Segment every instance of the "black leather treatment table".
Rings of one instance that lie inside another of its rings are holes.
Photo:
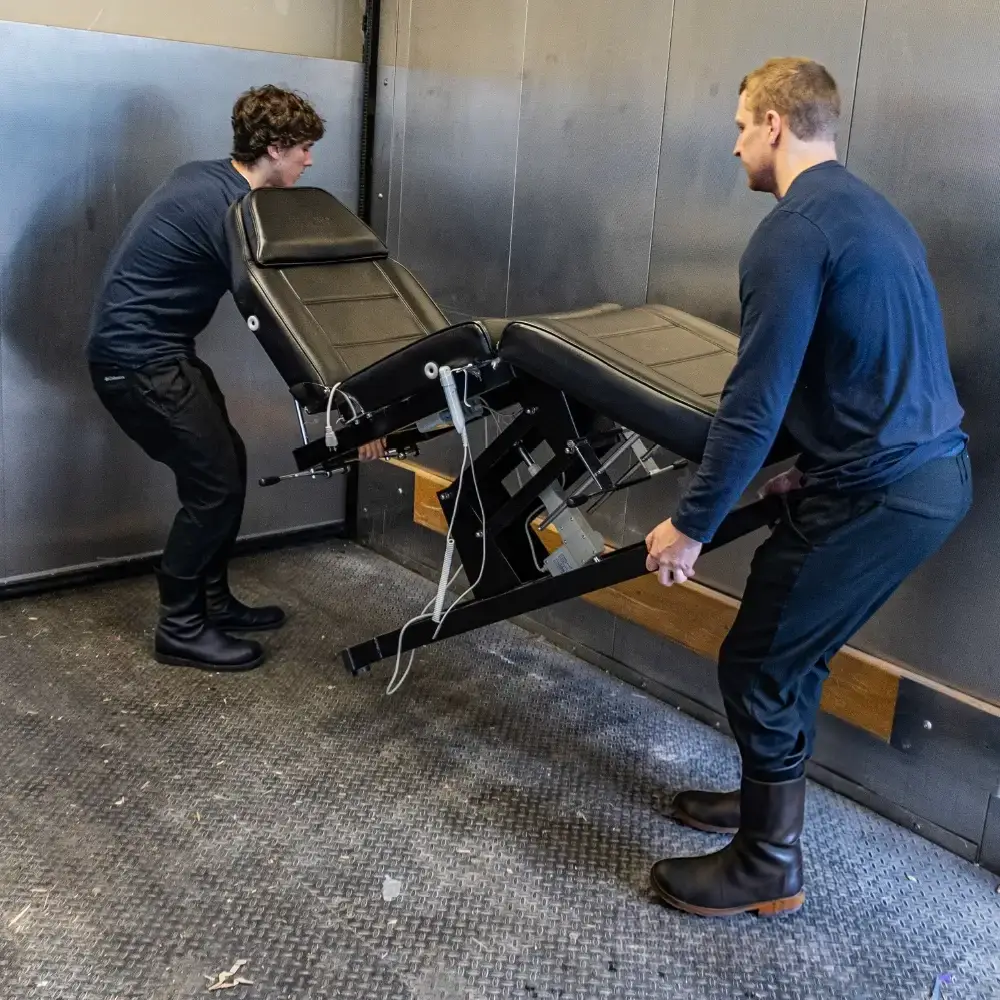
[[[611,552],[584,517],[583,505],[701,458],[710,425],[736,354],[737,337],[711,323],[660,304],[625,309],[611,304],[549,316],[450,323],[420,284],[364,223],[330,194],[317,188],[255,190],[232,207],[227,220],[237,306],[288,386],[296,404],[304,443],[294,453],[298,472],[262,482],[345,471],[365,443],[385,436],[390,456],[416,455],[421,443],[502,410],[514,414],[513,420],[438,497],[450,525],[449,536],[472,588],[470,596],[441,617],[440,607],[401,631],[397,629],[343,651],[344,664],[355,674],[386,657],[646,574],[644,542]],[[733,510],[706,551],[775,522],[779,503],[772,497]],[[542,516],[558,530],[562,545],[551,554],[527,524]],[[325,433],[310,441],[303,414],[327,413]],[[652,456],[657,445],[676,458],[662,469]],[[614,480],[610,471],[623,456],[632,461],[628,472]],[[511,484],[513,472],[529,473],[525,485]],[[777,446],[769,461],[787,456]]]

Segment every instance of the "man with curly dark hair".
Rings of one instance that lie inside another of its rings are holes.
[[[260,644],[227,634],[278,628],[286,617],[280,607],[248,608],[229,592],[227,566],[242,520],[247,484],[247,451],[227,412],[225,399],[209,366],[195,355],[195,338],[206,328],[231,281],[224,221],[230,206],[251,190],[263,187],[291,187],[312,164],[312,148],[324,135],[324,121],[305,97],[271,85],[249,90],[236,101],[232,114],[233,146],[230,158],[189,163],[177,169],[140,207],[107,265],[93,310],[87,356],[96,393],[124,432],[155,460],[169,467],[175,475],[181,508],[174,521],[157,572],[161,605],[153,652],[158,662],[214,670],[246,670],[264,662]],[[378,443],[367,447],[362,457],[375,457],[381,452]]]
[[[252,89],[241,95],[234,106],[232,118],[233,138],[232,162],[235,169],[247,177],[251,187],[285,187],[293,185],[312,163],[311,148],[325,133],[324,123],[310,103],[298,94],[269,85]]]

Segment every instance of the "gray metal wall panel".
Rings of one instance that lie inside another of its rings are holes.
[[[157,550],[162,544],[176,505],[171,478],[129,442],[101,407],[89,383],[83,352],[92,295],[107,257],[135,207],[175,166],[188,159],[227,155],[232,101],[244,87],[272,80],[298,87],[314,97],[329,122],[328,138],[317,148],[317,165],[308,178],[355,205],[357,196],[358,114],[361,74],[360,65],[0,22],[0,85],[19,98],[6,109],[0,129],[3,148],[23,150],[6,163],[0,208],[0,362],[2,394],[5,577],[17,577]],[[247,439],[252,476],[289,470],[297,433],[290,395],[228,299],[203,337],[203,356],[216,366],[235,420]],[[307,482],[267,491],[252,488],[243,531],[253,534],[343,519],[342,484]]]
[[[737,136],[733,122],[741,77],[771,56],[800,53],[824,62],[838,80],[846,111],[850,111],[860,47],[865,0],[821,0],[808,4],[751,0],[741,8],[734,0],[676,0],[650,275],[649,301],[668,303],[734,329],[738,321],[738,260],[752,231],[774,203],[769,197],[749,192],[741,165],[731,154]],[[843,135],[846,140],[850,116],[845,114]]]
[[[978,861],[984,867],[995,872],[1000,872],[1000,796],[991,797],[981,844],[981,849]]]
[[[385,242],[392,256],[399,256],[400,203],[405,155],[406,113],[409,71],[408,73],[412,7],[413,0],[395,0],[395,32],[394,61],[391,67],[393,96],[390,153],[387,165],[389,172],[385,229]]]
[[[8,533],[6,529],[7,523],[6,513],[5,480],[4,470],[5,462],[5,440],[3,416],[3,343],[2,327],[0,327],[0,581],[6,577]]]
[[[534,0],[529,4],[518,153],[508,313],[518,314],[574,308],[604,300],[638,305],[645,301],[670,38],[672,3],[661,0],[641,0],[625,5],[609,0],[590,0],[569,4],[562,0]]]
[[[387,239],[390,208],[390,183],[394,146],[395,93],[397,68],[397,52],[400,0],[383,0],[381,7],[378,62],[378,72],[374,143],[371,214],[371,227],[385,243]]]
[[[1000,378],[998,301],[1000,297],[1000,237],[997,109],[1000,104],[1000,10],[994,0],[942,5],[931,0],[870,0],[848,166],[888,196],[915,225],[927,245],[930,264],[942,301],[955,376],[970,432],[977,501],[966,522],[939,555],[917,572],[860,636],[859,643],[872,652],[894,656],[951,683],[995,700],[1000,699],[1000,678],[996,651],[1000,644],[1000,618],[996,610],[1000,565],[995,552],[1000,541],[1000,507],[992,500],[1000,488],[1000,444],[996,416],[996,386]]]
[[[526,9],[525,1],[497,4],[489,0],[413,0],[408,42],[399,46],[406,51],[405,113],[396,248],[399,258],[414,270],[445,310],[502,315],[505,309]]]

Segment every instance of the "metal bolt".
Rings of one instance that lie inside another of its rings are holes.
[[[389,79],[387,78],[386,77],[383,81],[383,86],[388,86],[389,84]]]
[[[380,200],[384,199],[384,194],[380,192],[378,194],[378,199],[380,199]]]
[[[482,539],[483,534],[481,530],[475,533],[475,537],[478,539]]]
[[[398,490],[397,491],[399,495],[403,495],[404,492],[403,488],[398,488]]]
[[[931,720],[925,720],[923,723],[923,728],[928,731],[933,730],[933,725]]]

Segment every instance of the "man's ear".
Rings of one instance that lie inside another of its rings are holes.
[[[268,148],[267,152],[269,157],[272,161],[276,161],[280,159],[281,147],[272,144]]]
[[[768,138],[769,142],[772,146],[776,146],[780,140],[783,128],[783,122],[781,117],[775,110],[770,110],[766,112],[765,121],[768,131]]]

